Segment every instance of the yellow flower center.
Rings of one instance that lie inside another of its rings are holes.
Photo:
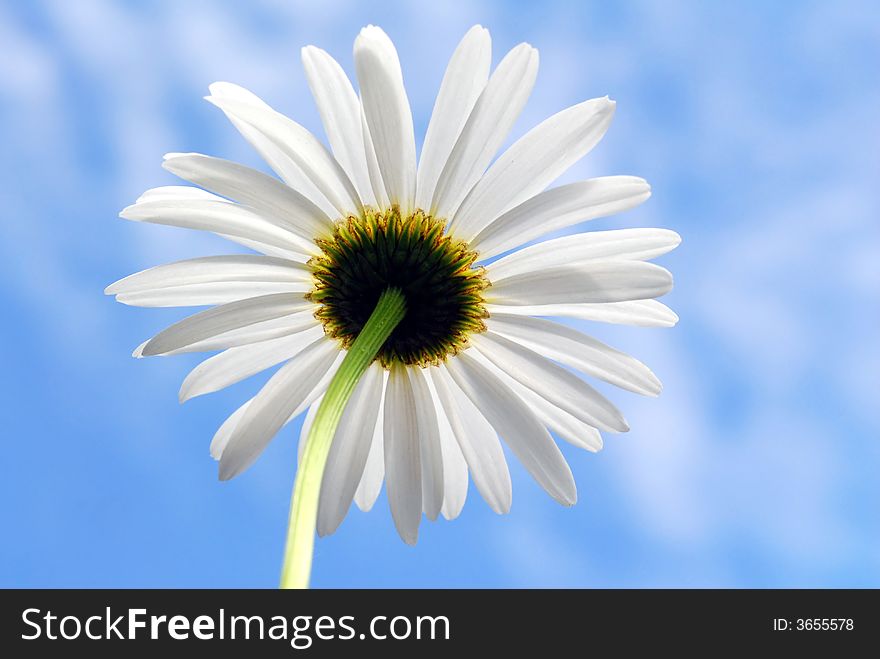
[[[467,244],[444,233],[445,222],[418,210],[405,217],[395,208],[381,211],[366,207],[362,216],[350,216],[337,222],[332,237],[316,241],[322,252],[307,263],[312,268],[315,285],[306,297],[321,306],[315,315],[322,323],[328,335],[339,340],[345,348],[349,347],[364,326],[383,291],[389,287],[399,287],[406,299],[406,315],[379,351],[377,358],[386,368],[395,362],[411,365],[437,364],[466,347],[469,333],[486,331],[484,319],[488,317],[481,292],[490,285],[483,268],[473,266],[478,256]]]

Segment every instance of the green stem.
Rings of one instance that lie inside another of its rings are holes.
[[[290,509],[287,537],[280,588],[307,588],[309,584],[320,490],[325,466],[336,429],[349,399],[361,377],[375,358],[379,350],[405,315],[405,300],[400,289],[390,288],[383,292],[369,319],[349,349],[339,369],[331,381],[318,410],[307,438],[304,453],[296,474]]]

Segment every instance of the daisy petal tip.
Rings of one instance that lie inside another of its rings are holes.
[[[662,393],[663,389],[663,385],[660,380],[655,378],[647,392],[647,395],[651,397],[659,397]]]
[[[167,152],[163,157],[162,167],[168,171],[174,173],[179,169],[180,164],[174,162],[181,159],[201,155],[196,153],[174,152]]]
[[[526,42],[521,42],[512,48],[510,52],[507,55],[508,57],[513,55],[521,57],[525,55],[529,56],[537,56],[537,50],[530,44]]]
[[[307,45],[302,47],[300,53],[303,64],[310,64],[316,57],[327,54],[324,50],[314,45]]]
[[[611,99],[606,95],[602,100],[602,104],[599,109],[599,113],[602,118],[602,122],[606,128],[610,125],[615,115],[617,102]]]
[[[572,508],[577,502],[577,490],[573,480],[570,483],[560,484],[560,488],[552,497],[561,505],[566,508]]]
[[[212,459],[219,462],[222,456],[223,449],[218,444],[216,434],[214,439],[213,439],[209,448],[209,454]]]
[[[139,203],[135,203],[124,208],[119,212],[118,217],[128,220],[139,220],[137,208],[138,204]]]
[[[225,81],[215,81],[208,86],[209,91],[211,96],[220,98],[226,96],[233,95],[238,91],[243,89],[237,84]]]
[[[240,473],[241,469],[236,466],[224,461],[222,454],[219,458],[218,475],[218,479],[221,481],[229,481]]]
[[[465,36],[467,38],[480,38],[487,39],[490,35],[489,30],[480,24],[474,24],[468,31]]]
[[[152,340],[146,342],[140,346],[140,357],[156,356],[161,353],[152,345]]]
[[[120,304],[128,306],[138,306],[137,298],[135,293],[135,302],[132,301],[132,297],[124,292],[120,292],[115,294],[115,301]]]
[[[510,513],[511,506],[509,502],[504,504],[501,504],[493,506],[491,508],[493,512],[500,516],[506,515]]]
[[[627,420],[618,412],[614,417],[607,420],[601,429],[606,432],[618,434],[626,433],[630,431],[630,426]]]
[[[390,39],[383,29],[372,24],[369,24],[362,28],[355,41],[355,50],[359,47],[365,47],[376,46],[378,41],[390,41]]]
[[[359,508],[361,512],[365,513],[369,513],[372,509],[375,503],[376,502],[371,502],[367,505],[366,503],[356,500],[357,507]]]

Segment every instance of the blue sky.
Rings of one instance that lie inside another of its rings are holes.
[[[664,330],[582,325],[652,366],[666,386],[659,400],[611,391],[633,427],[594,456],[564,447],[579,486],[579,503],[572,509],[559,508],[511,458],[515,502],[509,516],[493,515],[472,487],[460,520],[424,524],[415,550],[397,539],[384,496],[369,515],[353,509],[337,534],[317,543],[314,586],[634,587],[639,586],[880,586],[880,417],[880,190],[880,78],[880,10],[871,2],[442,2],[28,2],[0,2],[0,203],[0,298],[4,311],[0,379],[2,442],[0,586],[274,586],[277,581],[299,424],[281,434],[252,469],[229,484],[218,482],[207,444],[222,419],[260,386],[260,377],[179,407],[176,389],[198,356],[133,361],[130,350],[183,312],[126,308],[101,295],[106,283],[153,264],[229,250],[221,240],[181,230],[121,222],[116,214],[147,188],[174,182],[159,166],[165,151],[199,151],[258,165],[257,157],[203,96],[213,80],[237,81],[323,136],[299,62],[299,47],[313,42],[331,52],[351,72],[351,43],[362,25],[379,23],[398,44],[418,132],[423,133],[446,60],[466,28],[480,22],[492,31],[495,63],[514,44],[528,40],[542,53],[538,83],[511,140],[554,111],[587,98],[609,94],[619,105],[607,139],[560,182],[607,174],[642,175],[653,184],[654,197],[639,210],[593,223],[593,228],[660,226],[677,230],[685,242],[662,262],[676,274],[676,287],[666,300],[682,316],[678,327]]]

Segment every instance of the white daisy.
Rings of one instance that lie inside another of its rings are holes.
[[[120,214],[123,218],[214,232],[259,253],[191,259],[136,273],[106,288],[122,303],[139,306],[214,306],[173,325],[138,347],[136,357],[221,350],[190,372],[179,392],[181,401],[216,390],[283,363],[258,394],[233,413],[219,429],[210,447],[224,480],[249,467],[283,426],[306,411],[301,437],[307,436],[322,396],[385,289],[401,290],[406,313],[359,381],[336,429],[321,483],[317,528],[320,535],[334,532],[354,500],[363,511],[372,508],[384,479],[395,526],[406,543],[415,544],[421,517],[455,519],[465,502],[469,475],[492,510],[505,514],[511,506],[511,486],[502,440],[550,495],[567,507],[577,500],[572,473],[550,433],[591,452],[602,448],[600,431],[619,432],[629,429],[621,413],[572,369],[640,394],[657,395],[662,385],[644,364],[566,325],[542,317],[563,317],[646,326],[673,326],[677,315],[655,299],[672,289],[671,273],[647,261],[678,246],[679,235],[664,229],[632,229],[578,233],[513,250],[551,232],[635,207],[650,197],[650,185],[635,176],[610,176],[544,189],[597,144],[610,124],[616,104],[607,98],[588,100],[551,116],[494,159],[530,94],[538,69],[538,52],[526,43],[513,48],[490,74],[491,46],[488,30],[475,25],[456,48],[442,82],[418,162],[411,114],[396,49],[381,28],[368,26],[353,45],[359,95],[336,60],[312,45],[301,51],[305,70],[331,147],[238,85],[215,82],[207,99],[221,109],[281,179],[221,159],[193,153],[167,155],[163,167],[196,186],[151,189]]]

